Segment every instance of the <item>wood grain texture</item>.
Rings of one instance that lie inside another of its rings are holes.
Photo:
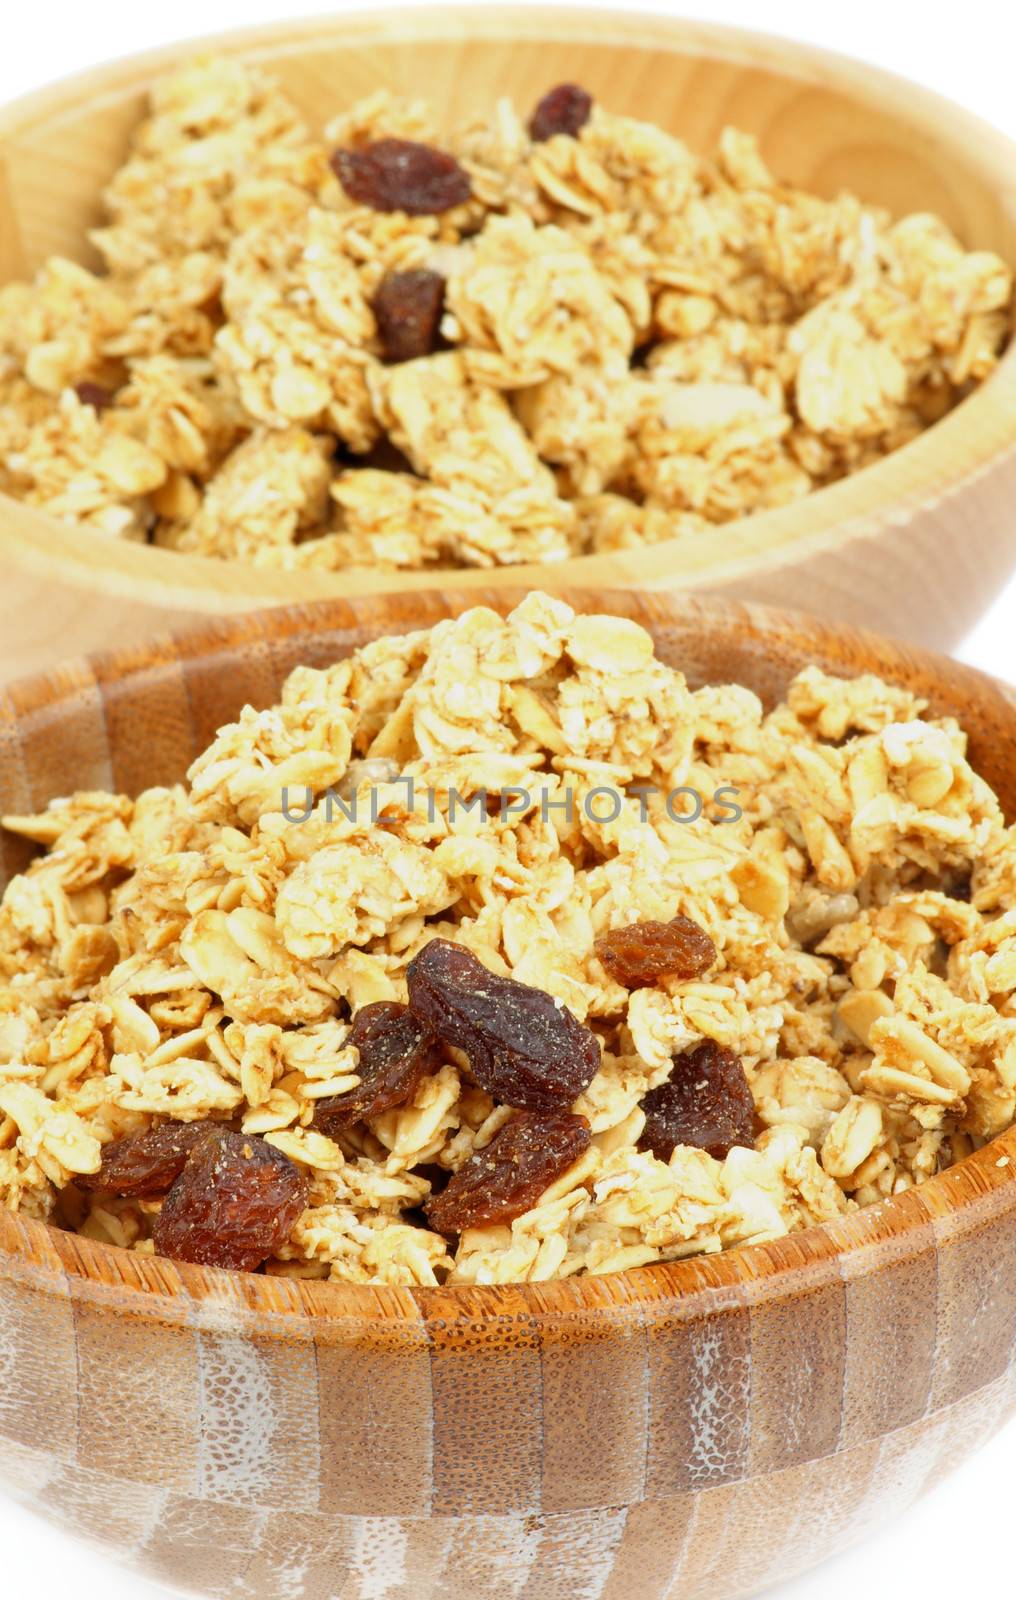
[[[0,1480],[24,1502],[152,1576],[226,1600],[632,1600],[732,1600],[822,1559],[905,1505],[981,1443],[1016,1407],[1016,1130],[957,1167],[888,1203],[768,1245],[620,1274],[537,1285],[421,1290],[345,1286],[230,1274],[119,1251],[0,1212]],[[518,596],[502,590],[380,597],[222,619],[195,633],[69,665],[0,693],[0,809],[24,810],[72,787],[170,782],[246,699],[266,706],[296,662],[324,665],[379,634],[431,624],[476,600],[506,610]],[[1016,695],[975,671],[912,648],[796,615],[688,596],[576,590],[575,605],[636,617],[694,684],[739,679],[772,703],[805,662],[846,674],[875,669],[964,721],[974,763],[1016,815]],[[24,845],[4,838],[3,875],[24,864]]]
[[[538,8],[436,9],[293,22],[229,36],[214,45],[271,68],[316,127],[356,98],[384,85],[417,95],[422,84],[449,123],[487,109],[500,93],[529,105],[541,88],[561,78],[581,80],[613,109],[656,121],[705,152],[730,122],[757,134],[765,158],[788,180],[825,195],[849,188],[896,211],[937,211],[969,246],[992,248],[1016,264],[1016,151],[1010,142],[950,103],[871,67],[784,41],[695,22]],[[644,549],[532,567],[455,574],[459,587],[596,585],[694,589],[800,607],[944,648],[954,642],[993,598],[1016,562],[1016,346],[990,381],[926,434],[875,466],[786,508]],[[281,574],[90,537],[0,496],[0,676],[47,665],[70,652],[146,638],[197,616],[312,598],[441,588],[441,573]],[[0,114],[0,280],[23,274],[55,251],[89,261],[85,230],[98,219],[98,192],[120,162],[153,77],[187,52],[174,49],[114,63],[22,100]]]

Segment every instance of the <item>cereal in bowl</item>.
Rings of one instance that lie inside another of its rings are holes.
[[[897,218],[848,194],[824,199],[774,177],[749,134],[727,127],[713,152],[699,157],[664,129],[613,112],[575,84],[553,87],[530,113],[503,99],[468,124],[441,129],[430,106],[381,91],[337,114],[320,133],[310,129],[273,79],[235,59],[206,56],[158,79],[126,160],[103,193],[103,223],[90,234],[99,270],[55,256],[28,282],[0,288],[0,489],[89,533],[286,570],[463,568],[552,561],[710,532],[735,518],[781,506],[875,461],[916,437],[993,371],[1011,329],[1012,273],[995,253],[965,249],[940,219],[925,213]]]
[[[692,689],[633,620],[577,614],[561,599],[532,593],[506,619],[483,606],[410,635],[377,639],[325,669],[296,668],[271,709],[244,708],[192,765],[185,783],[128,797],[85,791],[5,823],[41,848],[0,904],[0,1198],[8,1208],[106,1243],[214,1266],[356,1283],[415,1285],[521,1282],[622,1269],[777,1238],[907,1190],[993,1138],[1016,1118],[1016,834],[967,760],[963,729],[876,676],[841,680],[808,666],[771,712],[736,683]]]

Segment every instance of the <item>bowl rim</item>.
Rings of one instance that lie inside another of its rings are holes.
[[[615,1337],[636,1317],[647,1322],[682,1321],[807,1294],[825,1285],[863,1276],[1016,1211],[1016,1124],[976,1152],[916,1187],[841,1218],[765,1242],[604,1275],[502,1285],[422,1287],[371,1286],[284,1278],[206,1268],[99,1243],[0,1207],[0,1279],[18,1279],[41,1293],[104,1305],[146,1321],[210,1322],[227,1312],[266,1338],[292,1338],[297,1325],[311,1321],[316,1341],[359,1342],[395,1349],[417,1348],[450,1328],[468,1328],[471,1339],[499,1348],[516,1339],[518,1322],[536,1324],[550,1336]],[[82,657],[0,688],[0,730],[42,715],[51,726],[83,693],[141,678],[153,667],[233,656],[338,631],[368,637],[431,624],[480,602],[504,613],[527,591],[523,590],[457,591],[281,607],[224,618],[150,641]],[[992,712],[1016,722],[1016,689],[952,659],[869,632],[793,611],[695,594],[571,589],[566,598],[580,611],[596,606],[659,628],[679,623],[734,636],[753,652],[779,660],[780,641],[792,640],[791,657],[807,656],[856,674],[858,651],[888,679],[915,672],[949,687],[949,701],[985,695]]]
[[[301,602],[323,597],[436,589],[447,580],[462,588],[484,588],[497,570],[512,584],[617,584],[618,578],[652,587],[676,581],[692,587],[723,584],[873,539],[889,525],[902,525],[922,507],[952,499],[1001,464],[1016,466],[1016,430],[1007,419],[1016,413],[1016,337],[991,375],[940,420],[888,456],[785,507],[759,512],[723,525],[722,540],[686,534],[632,551],[570,557],[548,569],[527,563],[509,569],[443,568],[387,573],[368,568],[338,573],[289,573],[94,536],[0,493],[0,557],[15,560],[25,570],[152,604],[200,612],[255,603]],[[957,146],[990,176],[1002,198],[1010,194],[1016,141],[949,99],[896,74],[844,54],[759,32],[705,21],[574,7],[500,4],[478,10],[442,5],[420,10],[400,8],[346,11],[200,36],[71,74],[0,107],[0,152],[4,144],[86,99],[95,104],[147,87],[153,75],[196,50],[236,52],[251,60],[306,46],[312,38],[341,33],[352,49],[401,38],[501,41],[535,39],[631,45],[634,32],[643,46],[663,52],[758,64],[803,82],[858,95],[872,107],[907,116],[932,144]]]

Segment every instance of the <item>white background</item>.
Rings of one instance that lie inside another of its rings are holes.
[[[914,78],[962,102],[1016,137],[1013,47],[1016,29],[1007,0],[964,0],[950,8],[923,0],[766,0],[717,0],[716,4],[613,0],[614,9],[675,11],[793,36],[859,56]],[[1016,1477],[1016,1425],[1011,1425],[952,1479],[879,1535],[814,1572],[771,1591],[774,1600],[852,1600],[860,1592],[948,1593],[1009,1570],[998,1595],[1011,1593],[1012,1486]],[[73,0],[12,0],[5,22],[0,62],[0,102],[51,79],[114,56],[212,31],[277,19],[280,14],[334,11],[338,7],[305,0],[287,8],[286,0],[176,0],[170,5]],[[145,1600],[165,1592],[127,1575],[5,1501],[0,1501],[1,1594],[43,1597],[73,1594],[75,1600]],[[956,653],[979,666],[1016,681],[1016,585],[1014,581]],[[1012,536],[1016,541],[1016,504]]]

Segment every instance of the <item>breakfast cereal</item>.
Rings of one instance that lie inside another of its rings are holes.
[[[0,1204],[98,1241],[209,1264],[355,1283],[416,1285],[518,1282],[610,1271],[777,1238],[908,1190],[990,1140],[1016,1120],[1016,832],[968,761],[962,728],[870,674],[847,681],[807,666],[772,711],[736,683],[692,689],[633,620],[577,614],[562,600],[533,592],[506,618],[482,606],[423,631],[372,641],[326,669],[296,668],[269,710],[243,709],[193,764],[184,783],[130,797],[84,791],[5,824],[41,848],[0,904]]]
[[[822,198],[774,177],[750,135],[729,127],[704,157],[661,128],[612,112],[574,84],[552,88],[528,117],[506,99],[463,126],[440,130],[428,105],[378,91],[313,133],[272,78],[238,60],[211,56],[190,62],[158,80],[125,162],[105,189],[103,223],[90,234],[99,270],[54,256],[30,282],[0,288],[0,489],[88,533],[284,570],[407,569],[543,563],[682,537],[708,537],[731,520],[788,504],[887,455],[933,424],[993,370],[1011,329],[1012,274],[996,254],[966,248],[930,213],[895,218],[847,193]]]

